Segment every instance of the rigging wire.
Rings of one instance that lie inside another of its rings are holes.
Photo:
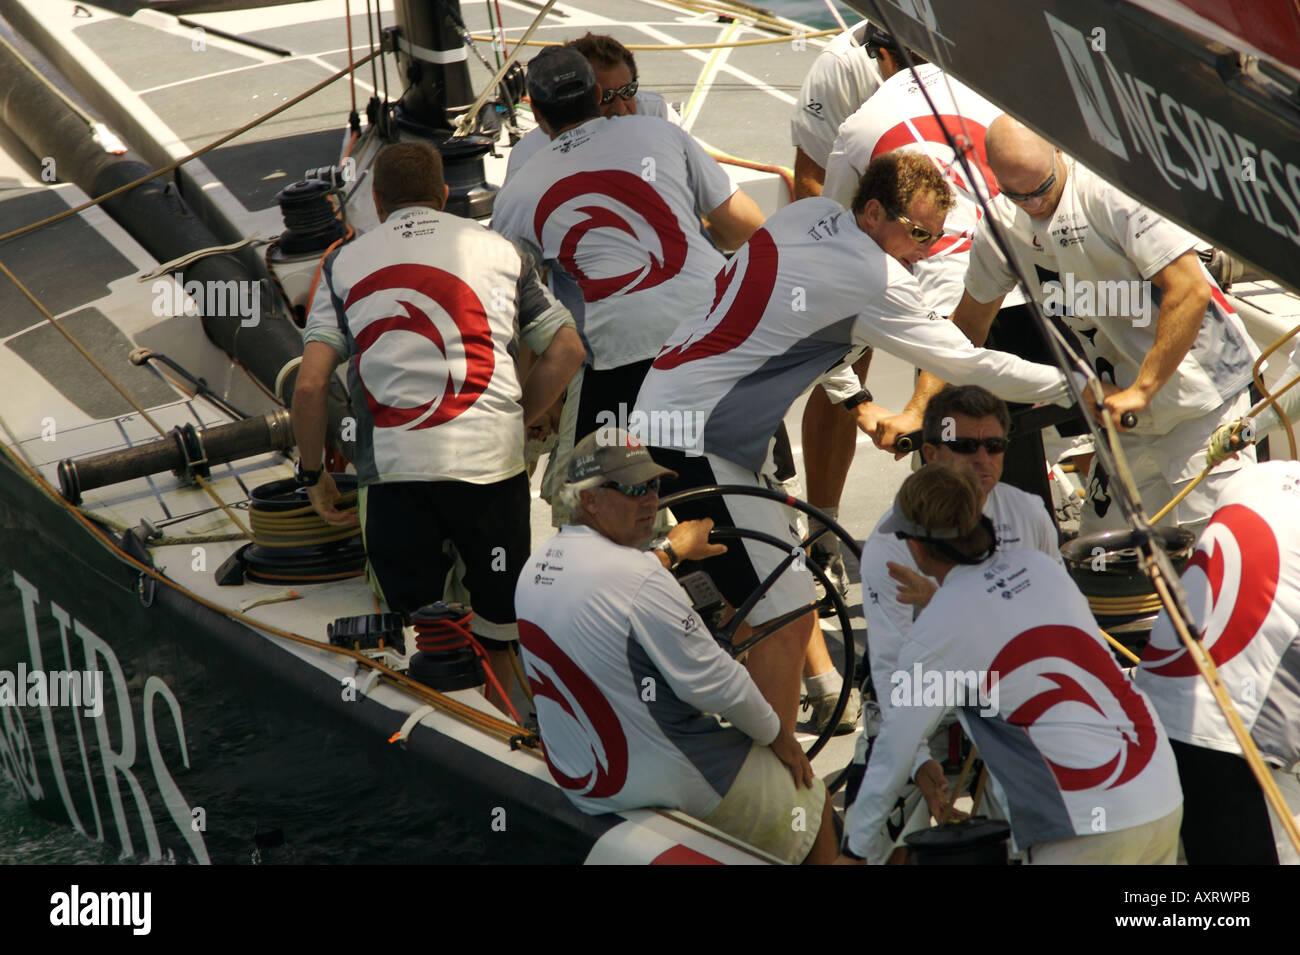
[[[354,49],[352,29],[352,19],[350,9],[350,0],[345,0],[345,11],[346,33],[348,48],[350,100],[351,104],[351,117],[357,117],[356,89],[354,71]]]
[[[1153,540],[1151,525],[1142,510],[1141,501],[1119,441],[1118,432],[1105,408],[1100,379],[1082,359],[1075,355],[1058,330],[1042,314],[1025,277],[1020,271],[997,222],[991,217],[987,198],[977,188],[974,192],[986,216],[989,234],[1025,291],[1030,310],[1053,350],[1058,367],[1065,373],[1068,391],[1081,406],[1086,392],[1068,373],[1071,363],[1080,369],[1101,413],[1095,421],[1085,414],[1085,422],[1095,441],[1095,452],[1112,479],[1111,494],[1135,532],[1144,570],[1148,573],[1174,628],[1214,696],[1266,798],[1278,816],[1296,850],[1300,853],[1300,831],[1221,681],[1212,658],[1189,629],[1188,621],[1192,618],[1181,583],[1167,554]],[[898,40],[900,53],[936,119],[941,116],[919,76],[916,66],[879,0],[869,0],[883,29]],[[960,151],[940,119],[939,125],[970,178],[975,182],[965,149]],[[933,58],[939,60],[937,39],[929,25],[924,25],[934,51]],[[1099,429],[1106,434],[1107,442],[1101,443]]]
[[[221,136],[201,148],[99,196],[38,221],[9,231],[0,236],[1,243],[74,216],[145,184],[158,177],[174,171],[183,165],[208,153],[289,109],[347,75],[346,67],[241,127]],[[361,65],[379,55],[379,51],[373,51],[356,63]]]
[[[1283,345],[1290,341],[1300,330],[1300,325],[1296,325],[1292,329],[1269,345],[1259,356],[1252,367],[1252,378],[1261,395],[1265,398],[1269,398],[1270,394],[1262,378],[1261,369],[1267,358]],[[1292,424],[1284,409],[1279,405],[1274,405],[1274,409],[1284,427],[1288,440],[1291,459],[1300,457],[1297,453],[1297,444]],[[1248,416],[1252,416],[1257,411],[1253,410]]]

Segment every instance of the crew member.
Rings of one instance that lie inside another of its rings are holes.
[[[373,166],[373,198],[380,226],[327,256],[306,327],[304,353],[292,404],[293,427],[300,451],[299,474],[315,510],[328,522],[357,523],[357,517],[338,512],[336,484],[323,468],[326,393],[337,364],[346,358],[353,413],[358,419],[356,466],[359,482],[359,512],[372,586],[392,610],[408,616],[423,605],[441,599],[450,564],[441,543],[450,538],[466,566],[464,581],[472,596],[473,628],[503,686],[511,677],[507,649],[516,638],[513,585],[529,549],[529,488],[524,466],[524,428],[553,404],[581,363],[583,351],[570,314],[552,298],[539,277],[534,255],[473,222],[442,211],[448,194],[439,154],[425,143],[401,143],[383,149]],[[522,388],[510,353],[517,331],[540,358]]]
[[[586,58],[570,47],[545,48],[528,66],[528,86],[538,120],[552,140],[497,194],[492,225],[501,234],[532,246],[551,268],[552,287],[574,315],[589,353],[577,399],[569,395],[561,430],[561,445],[594,431],[599,425],[625,421],[645,372],[682,315],[706,308],[714,294],[714,277],[726,261],[700,230],[698,216],[705,215],[730,248],[741,245],[763,221],[757,206],[743,191],[734,188],[723,170],[688,133],[653,117],[629,116],[607,121],[598,110],[603,93]],[[562,445],[556,449],[562,461],[570,450]]]
[[[1300,593],[1300,462],[1273,461],[1236,472],[1227,483],[1182,577],[1192,617],[1188,626],[1214,661],[1226,691],[1295,818],[1300,823]],[[1138,672],[1137,684],[1149,695],[1171,739],[1185,797],[1182,838],[1188,864],[1214,865],[1300,863],[1300,859],[1243,757],[1241,748],[1212,694],[1163,610],[1153,629]]]
[[[791,120],[792,143],[796,146],[794,199],[820,196],[832,147],[841,123],[876,92],[882,80],[879,64],[898,54],[889,36],[864,20],[833,39],[816,58],[803,83]],[[808,501],[833,519],[838,517],[838,505],[855,450],[855,431],[853,419],[836,406],[863,386],[872,355],[869,349],[825,389],[813,389],[805,403],[801,428]],[[825,681],[834,670],[819,633],[813,637],[805,667],[813,702],[828,719],[840,688],[827,684],[820,694],[814,685]],[[834,535],[822,535],[811,549],[810,558],[823,568],[842,595],[848,595],[849,579]],[[848,207],[852,195],[841,203]]]
[[[1143,502],[1151,512],[1165,504],[1204,467],[1206,443],[1214,429],[1241,416],[1249,405],[1247,389],[1257,348],[1196,255],[1194,237],[1114,188],[1007,115],[991,123],[985,142],[989,161],[1002,193],[989,206],[1015,258],[1014,271],[1002,258],[990,234],[988,217],[980,222],[973,244],[964,293],[952,320],[977,343],[981,343],[1006,293],[1016,286],[1016,273],[1029,277],[1032,293],[1048,314],[1061,314],[1081,341],[1087,359],[1110,390],[1104,404],[1118,427],[1125,412],[1138,414],[1137,426],[1120,439]],[[1169,521],[1197,531],[1208,519],[1213,502],[1233,471],[1255,459],[1254,448],[1246,448],[1238,459],[1220,466],[1170,514]],[[1120,508],[1112,506],[1107,479],[1094,462],[1080,530],[1084,532],[1126,525]],[[923,374],[912,403],[920,406],[942,384]],[[915,427],[914,416],[891,423],[885,442]]]
[[[669,482],[672,490],[715,484],[760,484],[758,475],[773,432],[795,398],[830,367],[854,359],[872,343],[927,368],[945,369],[965,382],[981,382],[1013,399],[1055,400],[1064,394],[1064,377],[1054,368],[1030,364],[1009,354],[976,349],[948,323],[936,319],[906,267],[926,256],[954,199],[942,175],[926,157],[895,151],[871,162],[849,214],[830,199],[809,199],[791,204],[770,219],[718,276],[716,299],[685,319],[656,359],[637,397],[636,410],[643,420],[693,417],[694,429],[660,429],[657,454],[681,476]],[[780,627],[749,653],[750,673],[788,726],[796,719],[801,661],[817,616],[811,612]],[[755,498],[737,497],[674,507],[679,517],[712,517],[719,526],[751,527],[783,540],[792,538],[781,504]],[[710,567],[724,596],[737,607],[786,555],[748,540]],[[756,605],[753,622],[762,623],[812,602],[811,573],[786,572]],[[874,434],[878,420],[889,414],[865,390],[845,404],[866,433]]]
[[[720,649],[669,570],[678,559],[701,559],[726,550],[707,541],[712,522],[681,522],[650,554],[640,549],[652,535],[661,477],[673,473],[655,463],[647,449],[618,429],[604,441],[590,434],[575,446],[564,490],[575,521],[536,549],[518,582],[517,601],[524,665],[533,689],[542,741],[551,775],[577,807],[590,814],[650,807],[676,808],[790,862],[825,863],[835,858],[832,810],[826,791],[794,738],[739,665]],[[724,728],[711,713],[732,724]]]
[[[916,762],[918,745],[928,738],[950,705],[981,754],[1000,805],[1006,806],[1014,843],[1030,863],[1175,864],[1182,801],[1174,758],[1152,706],[1117,666],[1083,598],[1058,560],[1028,548],[999,551],[991,521],[980,513],[978,484],[973,472],[936,462],[926,465],[903,482],[891,513],[877,530],[902,535],[918,567],[941,584],[900,650],[895,671],[887,676],[895,701],[876,740],[865,778],[848,815],[846,855],[864,858]]]
[[[865,20],[837,36],[818,54],[803,82],[797,103],[790,120],[792,144],[796,147],[794,170],[796,200],[821,195],[829,157],[840,125],[879,88],[882,80],[877,61],[882,46],[893,48],[893,41]]]
[[[632,52],[612,36],[589,33],[565,44],[585,56],[593,69],[596,81],[602,91],[599,106],[601,115],[607,118],[632,115],[654,116],[679,127],[682,119],[660,94],[640,89],[637,66]],[[527,134],[510,149],[505,179],[507,183],[531,156],[550,143],[549,135],[539,126]]]
[[[933,255],[916,265],[914,272],[932,307],[942,316],[951,315],[961,299],[973,233],[983,212],[979,201],[998,194],[997,184],[986,162],[985,139],[988,124],[1001,115],[1001,110],[938,68],[913,55],[913,69],[904,66],[896,47],[881,47],[878,61],[884,81],[880,89],[842,124],[829,158],[824,194],[847,206],[862,172],[873,157],[896,147],[928,154],[943,169],[956,194],[956,204],[946,223],[946,235],[935,244]],[[1018,288],[1008,294],[984,344],[1036,362],[1053,363],[1052,354]],[[1049,513],[1053,508],[1041,437],[1037,431],[1020,436],[1005,458],[1004,481],[1041,497]],[[950,142],[966,148],[964,161],[954,153]],[[850,461],[854,444],[846,444]]]
[[[980,386],[946,387],[928,403],[923,423],[922,459],[971,470],[977,478],[980,511],[991,520],[1001,550],[1032,548],[1061,564],[1056,527],[1037,497],[1000,481],[1008,443],[1009,414],[1005,403]],[[890,676],[898,670],[897,661],[915,618],[936,590],[936,583],[919,570],[906,544],[893,534],[880,530],[889,517],[885,514],[864,544],[861,561],[864,612],[867,624],[870,671],[877,708],[885,718],[891,708]],[[913,776],[920,790],[907,786],[901,796],[903,821],[884,830],[868,855],[872,862],[883,862],[908,833],[928,825],[930,816],[940,817],[947,788],[939,762],[931,757],[929,744],[923,739]],[[865,763],[870,744],[864,736],[860,757]],[[851,777],[847,794],[850,802],[857,786]]]

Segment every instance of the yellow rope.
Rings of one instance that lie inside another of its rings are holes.
[[[1293,443],[1292,457],[1295,458],[1294,439],[1289,422],[1282,407],[1277,402],[1282,395],[1300,382],[1300,375],[1296,375],[1274,393],[1265,398],[1247,412],[1246,417],[1253,417],[1271,406],[1286,426],[1288,437]],[[1150,524],[1155,525],[1166,516],[1201,483],[1220,462],[1207,466],[1150,519]]]
[[[1263,380],[1261,373],[1261,368],[1268,356],[1285,344],[1300,331],[1300,323],[1277,339],[1264,350],[1256,360],[1252,368],[1252,378],[1264,399],[1269,397],[1269,392]],[[1292,459],[1299,457],[1296,440],[1291,424],[1284,411],[1280,406],[1276,406],[1275,410],[1284,425],[1289,445],[1290,454]]]
[[[1105,616],[1115,616],[1157,613],[1161,606],[1158,596],[1153,592],[1147,594],[1119,597],[1087,596],[1089,607],[1094,614]]]
[[[1272,807],[1296,851],[1300,854],[1300,831],[1267,766],[1263,761],[1249,733],[1246,729],[1222,682],[1220,675],[1211,655],[1192,634],[1180,614],[1170,612],[1169,616],[1176,632],[1211,691],[1268,802]],[[1150,567],[1153,583],[1166,606],[1173,606],[1174,602],[1169,587],[1157,565]]]
[[[667,51],[706,50],[764,45],[792,42],[792,36],[778,36],[736,41],[692,44],[625,44],[626,49],[637,52],[648,51]],[[542,41],[531,40],[512,44],[537,47],[560,46],[565,44],[559,41]],[[838,33],[836,30],[822,30],[804,34],[798,39],[808,39],[822,37]],[[471,35],[472,40],[483,42],[490,42],[494,39],[489,36]]]
[[[0,269],[29,301],[40,311],[48,323],[58,330],[64,337],[108,382],[139,415],[162,437],[166,437],[166,432],[125,387],[71,334],[62,325],[44,305],[1,260]],[[245,526],[204,478],[196,474],[195,478],[200,486],[226,513],[232,522],[247,536],[251,536]]]
[[[1130,649],[1104,630],[1100,630],[1100,633],[1113,648],[1132,663],[1135,665],[1140,665],[1140,660]]]
[[[340,647],[273,626],[211,601],[189,590],[156,569],[143,563],[120,549],[115,541],[78,509],[68,504],[37,470],[12,453],[6,445],[0,442],[0,452],[24,472],[36,487],[55,503],[61,506],[115,556],[141,573],[181,594],[198,604],[250,628],[326,652],[352,658],[359,664],[378,671],[382,679],[405,690],[411,695],[460,720],[504,739],[520,735],[520,727],[459,702],[412,679],[355,650]]]

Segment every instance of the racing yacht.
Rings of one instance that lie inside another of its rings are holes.
[[[0,0],[6,31],[0,155],[0,303],[0,675],[26,704],[0,706],[0,768],[19,794],[47,816],[139,859],[186,861],[768,863],[765,854],[680,813],[656,809],[589,817],[574,808],[548,773],[536,736],[469,688],[433,688],[412,675],[413,638],[377,604],[361,573],[357,539],[320,540],[319,528],[285,532],[304,504],[293,483],[286,406],[301,349],[300,323],[325,249],[375,224],[365,183],[368,164],[386,138],[424,136],[445,146],[455,212],[486,218],[512,144],[532,124],[510,56],[518,45],[610,32],[636,51],[642,86],[662,93],[769,215],[790,200],[788,116],[809,65],[830,37],[744,4],[715,0],[608,0],[541,5],[523,0],[462,4],[417,0]],[[855,537],[866,535],[909,468],[866,446],[859,453],[839,520]],[[937,0],[885,3],[909,44],[975,29]],[[1190,204],[1187,224],[1294,287],[1294,261],[1235,246],[1203,195]],[[1251,333],[1267,341],[1300,312],[1269,283],[1241,286],[1259,305]],[[858,588],[824,625],[833,653],[864,651]],[[900,408],[911,391],[911,369],[880,356],[871,373],[877,399]],[[856,737],[818,740],[817,772],[838,781]],[[32,674],[82,674],[81,694]],[[331,401],[331,428],[347,427],[342,384]],[[546,537],[550,510],[535,501],[533,540]],[[1148,163],[1149,141],[1122,141],[1134,163]],[[787,422],[797,435],[800,405]]]

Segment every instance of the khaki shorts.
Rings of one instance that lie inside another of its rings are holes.
[[[766,746],[754,745],[724,799],[703,822],[792,864],[800,864],[811,850],[821,825],[826,797],[825,784],[817,778],[811,788],[796,787],[789,768]]]
[[[1151,822],[1110,832],[1082,836],[1034,845],[1028,850],[1028,864],[1035,865],[1109,864],[1126,865],[1175,865],[1177,860],[1182,812],[1181,803],[1175,810]]]

